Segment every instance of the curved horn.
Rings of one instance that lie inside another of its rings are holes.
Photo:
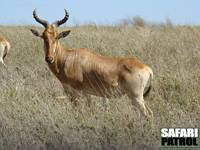
[[[47,27],[49,23],[45,20],[39,18],[36,13],[36,9],[34,9],[33,13],[33,17],[37,22],[41,24],[46,28]]]
[[[58,27],[63,24],[68,20],[69,16],[69,15],[66,9],[64,9],[65,13],[65,17],[61,20],[55,21],[53,24],[57,27]]]

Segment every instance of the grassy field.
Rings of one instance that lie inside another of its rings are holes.
[[[100,149],[126,150],[133,149],[158,149],[160,145],[160,129],[164,127],[200,127],[200,27],[182,26],[160,26],[150,27],[118,26],[114,27],[104,26],[86,25],[88,26],[78,26],[70,28],[72,31],[69,36],[61,41],[66,47],[84,47],[102,55],[119,55],[136,57],[153,69],[154,73],[153,88],[149,95],[145,100],[152,109],[154,113],[154,117],[153,122],[139,116],[138,110],[132,107],[130,100],[125,96],[121,98],[114,99],[110,99],[105,112],[104,103],[101,98],[95,97],[92,98],[92,107],[88,107],[84,99],[79,99],[79,104],[76,108],[71,104],[68,98],[61,100],[56,99],[56,97],[65,95],[60,83],[49,70],[44,58],[43,45],[42,40],[33,36],[29,30],[30,26],[0,26],[0,34],[4,35],[10,42],[12,47],[10,52],[5,61],[8,67],[7,69],[0,65],[0,149],[5,150],[25,149],[34,150],[46,149],[50,150],[55,149]]]

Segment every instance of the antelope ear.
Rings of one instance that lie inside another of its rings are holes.
[[[56,38],[59,39],[64,38],[69,35],[69,32],[70,34],[71,30],[66,30],[68,31],[64,31],[60,33],[59,34]]]
[[[34,29],[30,29],[30,30],[33,34],[34,35],[38,37],[41,37],[42,36],[38,31]]]

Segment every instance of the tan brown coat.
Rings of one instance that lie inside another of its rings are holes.
[[[10,49],[10,44],[4,37],[0,36],[0,62],[4,65],[5,65],[4,60],[6,56]]]
[[[149,107],[145,103],[143,98],[145,94],[144,90],[147,85],[148,81],[153,78],[153,73],[150,67],[142,63],[138,60],[134,58],[120,57],[110,57],[97,55],[84,48],[65,48],[60,44],[59,39],[64,37],[68,35],[71,31],[66,31],[59,33],[56,28],[57,27],[57,23],[64,22],[63,20],[59,21],[54,24],[49,25],[47,21],[39,19],[34,10],[34,17],[38,22],[43,24],[45,27],[44,33],[40,34],[37,30],[31,29],[32,33],[37,36],[41,37],[44,41],[45,59],[50,69],[62,84],[66,92],[73,96],[82,96],[93,95],[108,98],[115,96],[119,97],[125,94],[130,98],[133,104],[137,106],[144,115],[148,117],[153,115],[153,113]],[[67,20],[66,18],[67,14],[64,19]],[[148,93],[151,87],[147,91]]]

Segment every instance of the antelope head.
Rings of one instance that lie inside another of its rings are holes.
[[[53,64],[55,60],[56,52],[57,52],[58,40],[67,36],[70,32],[70,30],[64,31],[60,33],[57,31],[57,27],[58,27],[63,24],[68,20],[69,16],[67,11],[65,9],[65,15],[63,19],[55,21],[55,22],[51,24],[47,23],[49,22],[38,17],[36,13],[36,8],[33,12],[33,17],[38,23],[42,24],[45,28],[45,30],[41,33],[34,29],[31,29],[31,31],[34,35],[43,39],[44,43],[45,59],[48,64]]]

